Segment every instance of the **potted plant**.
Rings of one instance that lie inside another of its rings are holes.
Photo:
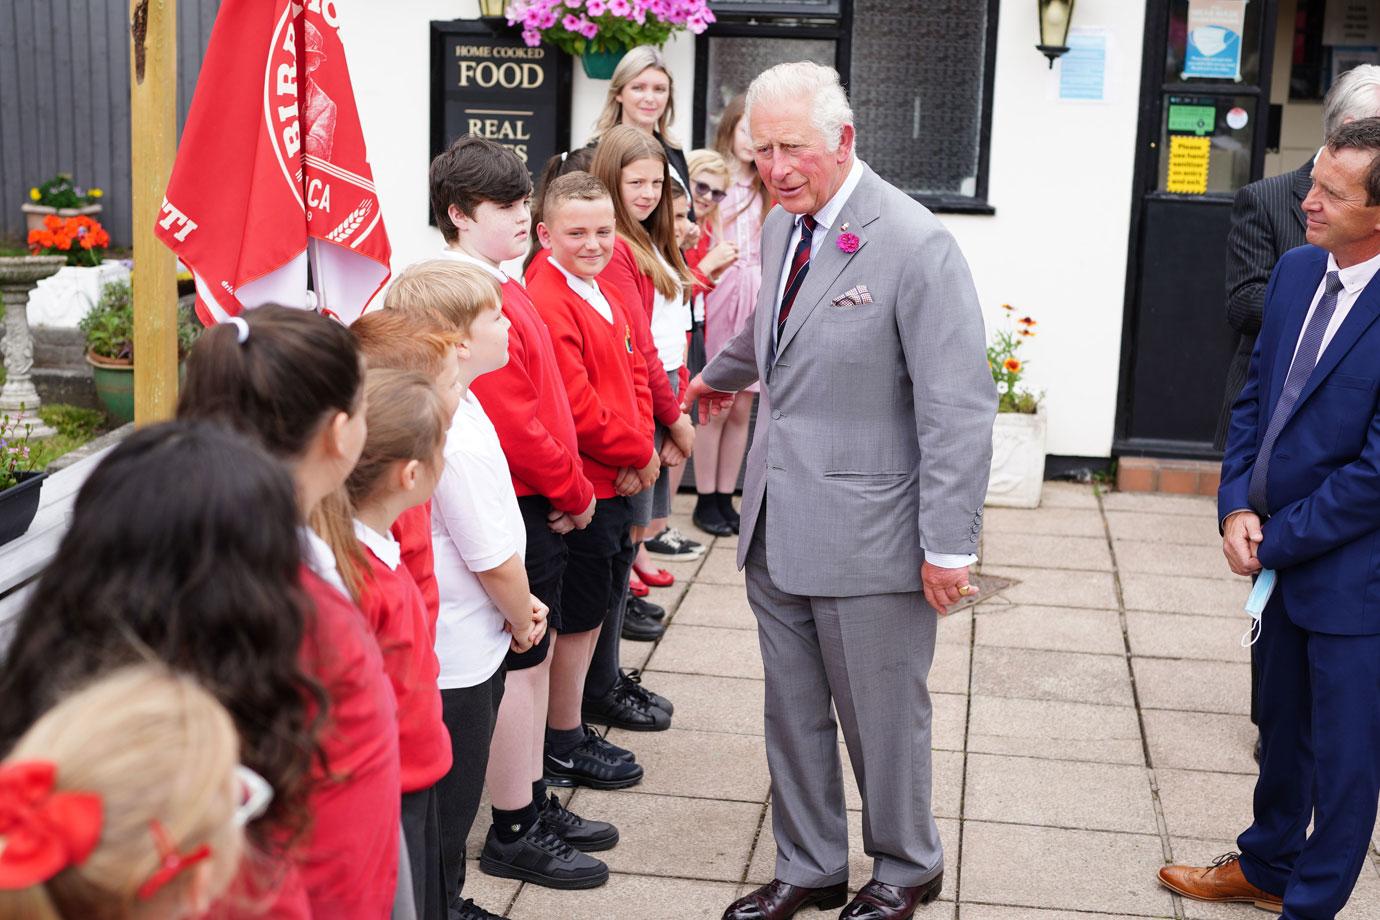
[[[6,414],[0,417],[0,544],[7,543],[24,534],[31,524],[38,510],[42,483],[47,473],[33,469],[33,460],[28,442],[33,427],[31,423],[21,420],[14,420]]]
[[[107,282],[96,305],[82,320],[79,327],[86,337],[86,359],[92,370],[93,380],[98,397],[109,414],[120,423],[132,422],[134,414],[133,378],[134,360],[134,328],[132,290],[129,280]],[[179,299],[177,333],[179,362],[183,360],[201,334],[202,327],[195,317],[193,306],[194,296]]]
[[[646,44],[661,47],[674,33],[687,30],[698,36],[716,19],[706,0],[510,0],[505,11],[509,26],[522,26],[522,35],[526,45],[534,47],[545,42],[580,58],[587,75],[595,79],[609,79],[627,49]]]
[[[1046,418],[1042,405],[1042,394],[1031,391],[1021,383],[1028,364],[1019,355],[1023,343],[1036,336],[1037,321],[1029,316],[1016,317],[1012,305],[1003,304],[1004,327],[995,331],[988,347],[988,361],[999,396],[998,410],[993,429],[993,453],[986,504],[998,506],[1036,508],[1040,502],[1045,464]]]
[[[29,231],[27,240],[32,255],[61,255],[67,258],[69,266],[97,267],[101,264],[103,254],[110,241],[108,233],[95,218],[85,215],[63,217],[53,214],[43,216],[40,227]]]
[[[62,173],[29,190],[29,201],[22,205],[29,231],[41,228],[45,217],[52,215],[67,217],[98,214],[103,210],[100,201],[104,192],[99,188],[84,189],[75,185],[70,174]]]

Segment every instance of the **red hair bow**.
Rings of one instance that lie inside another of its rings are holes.
[[[22,889],[45,882],[69,866],[82,864],[99,842],[102,824],[102,802],[99,795],[79,792],[55,792],[56,765],[46,761],[28,761],[0,766],[0,890]]]

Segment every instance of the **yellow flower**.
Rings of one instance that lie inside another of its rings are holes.
[[[95,198],[101,198],[103,195],[103,190],[99,188],[91,188],[88,193],[90,197]]]
[[[1004,369],[1011,373],[1019,373],[1023,367],[1022,363],[1019,359],[1012,357],[1006,359],[1003,365]]]
[[[37,187],[32,187],[29,191],[29,197],[34,201],[39,201],[41,197],[41,193]]]
[[[1002,309],[1008,312],[1013,312],[1014,308],[1011,304],[1005,303],[1001,305]]]

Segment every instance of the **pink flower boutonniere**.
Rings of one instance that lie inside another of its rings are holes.
[[[837,245],[840,250],[847,254],[851,254],[857,251],[860,246],[860,239],[856,234],[849,232],[842,232],[837,239]]]

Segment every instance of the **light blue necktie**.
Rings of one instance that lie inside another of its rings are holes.
[[[1282,428],[1288,420],[1316,365],[1325,332],[1335,312],[1339,292],[1343,286],[1337,271],[1327,272],[1325,291],[1304,330],[1278,402],[1271,416],[1252,470],[1248,486],[1248,502],[1253,509],[1263,515],[1267,513],[1266,492],[1269,465],[1275,444]]]

